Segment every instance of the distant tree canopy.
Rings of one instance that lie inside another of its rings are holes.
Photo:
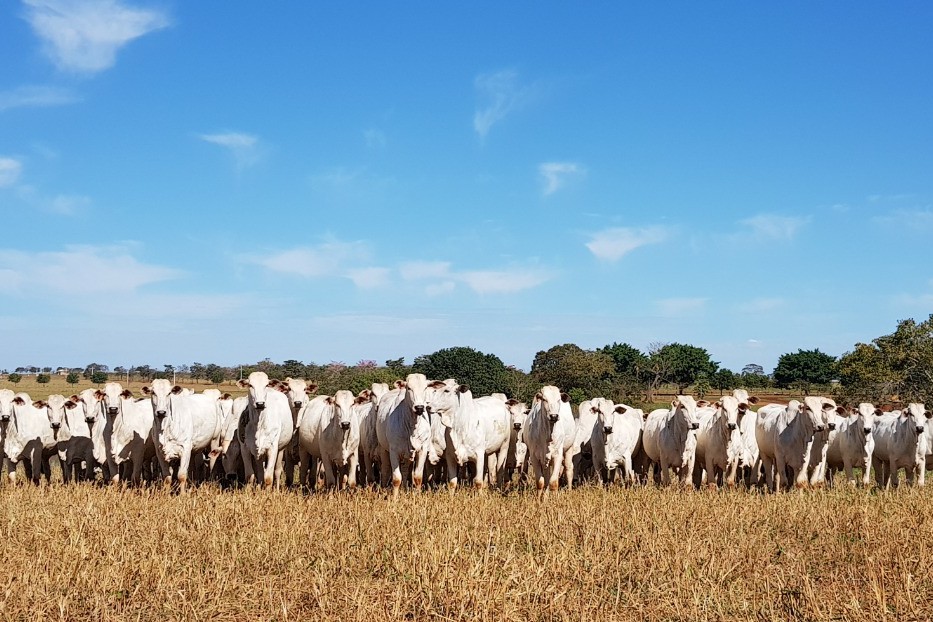
[[[799,350],[795,353],[786,353],[781,356],[773,373],[774,380],[781,388],[797,388],[808,396],[812,385],[824,385],[830,383],[834,378],[836,358],[832,356],[815,349],[813,350]]]
[[[47,373],[41,373],[36,376],[36,381],[41,384],[47,384],[50,382],[51,378],[49,374]]]
[[[17,384],[22,381],[23,376],[19,373],[15,373],[15,372],[9,374],[8,379],[11,383],[16,384]]]
[[[669,382],[677,385],[678,393],[682,393],[700,377],[711,378],[718,369],[718,362],[712,361],[710,355],[704,348],[680,343],[672,343],[663,345],[653,351],[648,362],[654,364],[655,376],[659,376],[660,382]]]
[[[72,371],[67,375],[66,380],[67,383],[73,385],[80,383],[80,375],[76,372]]]
[[[108,380],[108,373],[101,371],[94,371],[89,378],[92,383],[100,385],[106,383]]]
[[[433,353],[416,357],[411,369],[415,373],[423,373],[430,379],[444,380],[450,377],[470,386],[474,396],[487,395],[496,392],[506,392],[508,386],[505,364],[494,354],[485,354],[472,348],[463,346],[442,349]]]
[[[838,362],[837,369],[842,386],[843,395],[853,401],[885,402],[896,398],[903,402],[917,401],[929,404],[933,399],[933,314],[926,321],[918,323],[912,319],[899,321],[894,333],[876,338],[870,344],[858,343],[852,351],[843,355]]]
[[[575,389],[590,397],[607,395],[610,388],[612,378],[615,373],[615,364],[612,357],[604,352],[584,350],[575,344],[565,344],[555,346],[545,351],[539,351],[534,358],[531,370],[531,376],[542,385],[553,385],[568,393]]]

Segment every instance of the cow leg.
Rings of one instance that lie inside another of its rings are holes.
[[[325,486],[327,490],[336,489],[337,486],[335,470],[335,466],[333,460],[327,455],[322,454],[321,458],[321,462],[323,466],[324,472]]]
[[[181,493],[185,493],[186,491],[191,461],[192,449],[189,445],[184,445],[179,460],[178,472],[179,489]]]
[[[413,486],[416,491],[421,491],[423,482],[425,465],[427,458],[427,451],[425,447],[416,452],[415,461],[411,463],[412,472],[411,473],[411,481]]]
[[[925,473],[926,471],[925,456],[923,456],[920,461],[920,462],[916,464],[915,469],[917,470],[916,485],[919,487],[925,487]]]
[[[899,470],[895,461],[891,460],[888,465],[887,469],[887,477],[890,487],[897,488],[899,484]]]
[[[303,447],[299,443],[299,486],[301,486],[303,490],[311,490],[312,488],[309,482],[310,460],[310,453]]]
[[[266,452],[263,474],[263,485],[264,489],[272,488],[274,484],[277,488],[281,483],[280,479],[283,471],[283,466],[282,462],[284,457],[274,441]]]
[[[390,452],[388,461],[391,471],[391,483],[393,490],[393,498],[397,498],[399,494],[399,490],[402,483],[402,479],[400,458],[397,452]]]

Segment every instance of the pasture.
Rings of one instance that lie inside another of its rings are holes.
[[[0,586],[0,614],[4,619],[79,620],[279,620],[292,619],[391,620],[923,620],[933,615],[933,492],[925,488],[884,492],[846,488],[767,495],[746,492],[586,486],[553,494],[540,503],[532,492],[478,494],[473,491],[406,493],[393,502],[382,492],[301,495],[294,492],[222,491],[210,483],[181,496],[148,489],[123,491],[86,484],[67,486],[0,486],[0,558],[4,559],[6,585]]]

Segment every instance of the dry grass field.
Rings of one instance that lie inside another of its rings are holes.
[[[119,491],[86,485],[34,487],[0,487],[0,549],[5,585],[0,585],[0,618],[11,620],[506,620],[925,620],[933,618],[933,490],[883,492],[843,489],[772,495],[751,493],[586,487],[558,493],[540,502],[530,493],[480,495],[473,492],[406,494],[393,503],[380,493],[299,495],[295,493],[225,492],[207,485],[181,497],[154,491]]]

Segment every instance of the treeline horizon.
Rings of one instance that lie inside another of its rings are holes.
[[[161,369],[146,364],[128,368],[91,362],[82,368],[58,368],[72,385],[86,379],[98,385],[111,380],[148,381],[159,378],[221,384],[261,371],[276,379],[304,378],[317,384],[319,392],[330,393],[342,388],[358,392],[377,382],[390,383],[411,373],[422,373],[433,379],[453,378],[470,386],[476,396],[499,392],[528,402],[543,384],[552,384],[568,392],[575,403],[598,396],[631,403],[650,403],[661,387],[674,385],[681,394],[689,388],[700,397],[737,388],[756,389],[792,389],[806,395],[816,389],[851,402],[930,401],[933,397],[933,315],[921,323],[911,319],[899,321],[894,332],[860,344],[838,358],[815,349],[784,353],[770,374],[753,361],[737,371],[722,367],[705,348],[683,343],[652,343],[645,352],[627,343],[614,343],[590,351],[571,343],[555,345],[536,354],[529,372],[504,364],[495,354],[485,353],[468,346],[454,346],[416,357],[409,365],[403,357],[387,360],[381,365],[373,360],[362,360],[353,365],[333,361],[324,365],[292,359],[274,363],[271,359],[229,366],[212,363],[164,364]],[[0,372],[10,383],[18,383],[24,374],[35,374],[40,383],[49,381],[54,368],[28,366]]]

